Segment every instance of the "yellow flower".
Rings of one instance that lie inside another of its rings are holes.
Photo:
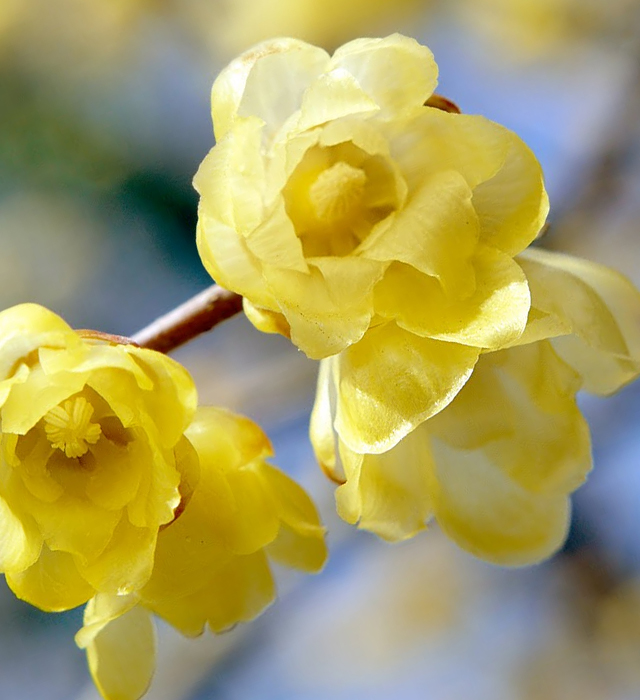
[[[200,195],[198,245],[205,266],[219,283],[245,296],[246,315],[260,330],[285,334],[311,358],[318,359],[341,353],[342,406],[338,409],[337,428],[342,440],[357,452],[385,452],[421,423],[444,408],[468,380],[481,352],[507,346],[518,340],[526,325],[531,300],[525,274],[513,258],[537,236],[549,207],[538,162],[523,142],[510,131],[479,116],[452,114],[424,105],[437,84],[437,67],[429,50],[408,38],[395,34],[385,39],[360,39],[342,46],[331,58],[321,49],[286,38],[259,45],[230,64],[213,84],[212,107],[217,142],[194,179]]]
[[[470,553],[497,564],[520,565],[537,561],[555,551],[565,539],[569,518],[569,494],[583,482],[591,466],[589,429],[574,400],[580,388],[601,395],[609,394],[640,375],[640,293],[618,273],[587,261],[532,248],[517,258],[528,278],[532,294],[532,306],[527,329],[514,347],[482,355],[469,381],[447,408],[418,427],[390,450],[380,454],[353,451],[332,430],[339,427],[335,408],[355,399],[343,375],[345,354],[322,361],[310,435],[319,461],[330,476],[343,483],[336,493],[339,514],[346,520],[392,541],[414,536],[433,517],[445,533]]]
[[[18,596],[43,609],[52,611],[72,608],[90,599],[96,592],[121,593],[139,589],[150,576],[159,526],[170,522],[181,499],[181,466],[187,458],[188,443],[182,434],[194,415],[197,398],[193,382],[184,368],[162,354],[128,345],[115,344],[73,331],[62,319],[40,305],[24,304],[0,312],[0,571],[5,573],[9,585]]]
[[[312,502],[303,490],[280,471],[264,461],[273,454],[271,446],[263,432],[249,420],[218,408],[206,407],[200,409],[186,434],[200,460],[189,460],[189,487],[184,510],[159,536],[153,573],[147,585],[135,594],[124,596],[99,595],[87,604],[83,628],[76,637],[79,647],[87,649],[90,671],[103,696],[110,700],[134,700],[144,693],[152,677],[155,661],[154,636],[151,612],[157,613],[183,633],[191,636],[201,634],[207,624],[216,633],[254,618],[273,600],[275,593],[269,560],[309,572],[319,571],[326,557],[323,530]]]

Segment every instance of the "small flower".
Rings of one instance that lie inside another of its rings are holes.
[[[330,476],[344,483],[336,490],[338,513],[346,520],[392,541],[408,538],[419,532],[432,517],[458,545],[482,559],[505,565],[529,564],[550,555],[562,545],[566,536],[570,510],[569,495],[583,482],[591,467],[589,428],[574,401],[579,389],[607,396],[640,375],[640,293],[618,273],[587,261],[532,248],[517,258],[528,278],[532,294],[532,306],[526,331],[512,348],[482,355],[469,381],[445,410],[420,425],[391,449],[381,454],[353,451],[333,430],[337,407],[356,399],[342,373],[345,354],[322,361],[310,434],[319,461]]]
[[[134,346],[98,340],[96,334],[76,332],[54,313],[34,304],[22,304],[0,312],[0,569],[16,595],[41,608],[50,611],[74,608],[99,592],[124,593],[141,588],[149,577],[159,528],[172,520],[181,500],[181,463],[187,444],[183,434],[195,411],[196,392],[189,374],[177,363],[163,355]]]
[[[269,560],[309,572],[319,571],[326,557],[324,532],[315,509],[307,494],[288,477],[264,460],[273,454],[271,445],[262,431],[249,420],[218,408],[202,407],[185,434],[194,447],[182,468],[187,477],[188,491],[184,510],[159,534],[154,569],[148,583],[139,591],[128,596],[98,595],[87,604],[83,628],[76,637],[79,647],[86,648],[91,673],[103,696],[109,700],[136,700],[144,693],[152,677],[155,663],[154,633],[151,612],[156,613],[188,636],[200,635],[207,625],[215,632],[220,632],[238,623],[252,620],[274,599],[275,591]]]
[[[343,45],[331,58],[321,49],[287,38],[261,44],[231,63],[213,84],[212,107],[217,144],[202,164],[194,183],[200,194],[198,245],[205,266],[220,284],[244,296],[245,314],[260,330],[285,334],[311,358],[320,359],[341,353],[341,388],[336,426],[342,440],[355,452],[386,452],[421,423],[442,410],[464,386],[481,354],[514,344],[526,328],[531,296],[525,274],[514,258],[538,235],[549,207],[539,163],[515,134],[481,117],[451,113],[426,105],[437,83],[437,68],[429,49],[396,34],[385,39],[360,39]]]

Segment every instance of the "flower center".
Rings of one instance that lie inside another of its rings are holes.
[[[347,217],[352,210],[361,202],[364,194],[367,178],[364,170],[352,166],[343,161],[338,161],[332,166],[321,172],[309,190],[310,200],[318,219],[329,224],[337,222]]]
[[[45,432],[52,446],[64,452],[67,457],[76,458],[85,454],[89,449],[89,444],[95,444],[99,439],[102,433],[100,425],[90,421],[94,411],[93,407],[84,397],[75,397],[52,409],[44,417],[44,426]]]

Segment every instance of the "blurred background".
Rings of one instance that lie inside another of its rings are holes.
[[[551,226],[542,244],[614,265],[640,285],[640,0],[119,0],[0,0],[0,309],[24,301],[41,302],[76,326],[129,335],[210,283],[198,259],[194,239],[197,199],[190,180],[213,142],[208,96],[214,76],[229,59],[260,39],[276,35],[295,35],[331,49],[352,37],[402,31],[431,46],[441,69],[440,91],[468,113],[480,113],[517,131],[543,163],[552,202]],[[278,464],[309,488],[329,528],[330,563],[319,577],[280,575],[280,601],[256,622],[221,636],[187,640],[161,625],[158,670],[148,700],[350,699],[475,700],[638,700],[640,689],[640,386],[632,386],[607,401],[585,397],[582,404],[592,426],[596,470],[576,496],[571,536],[564,550],[542,566],[507,571],[480,563],[456,549],[434,529],[407,544],[390,546],[342,524],[334,514],[332,489],[316,468],[306,432],[317,367],[283,339],[257,333],[244,318],[236,318],[175,354],[196,377],[202,402],[229,406],[258,420],[274,440]],[[82,611],[49,616],[17,600],[0,581],[0,699],[97,700],[81,653],[72,642]]]

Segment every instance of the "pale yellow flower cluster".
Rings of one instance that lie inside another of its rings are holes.
[[[150,611],[158,614],[187,635],[201,634],[207,625],[216,632],[255,617],[273,600],[275,593],[269,560],[307,571],[319,571],[326,556],[322,527],[307,493],[265,460],[273,454],[268,439],[252,421],[220,409],[198,406],[192,379],[182,366],[162,354],[90,332],[75,332],[57,315],[35,304],[25,304],[0,312],[0,570],[17,596],[47,611],[64,611],[89,601],[78,643],[87,648],[91,671],[105,698],[135,700],[145,691],[154,669],[154,650]]]
[[[283,39],[262,43],[231,63],[217,78],[211,94],[216,143],[194,180],[200,194],[198,246],[205,265],[216,281],[244,296],[246,315],[260,330],[285,334],[311,358],[322,360],[310,435],[321,466],[342,485],[337,494],[340,515],[391,540],[412,536],[432,517],[462,547],[487,560],[507,564],[528,564],[556,551],[566,536],[570,494],[583,480],[591,465],[588,429],[574,401],[578,389],[608,394],[640,374],[640,293],[615,272],[590,263],[528,247],[540,232],[549,209],[540,166],[526,145],[512,132],[483,118],[443,112],[426,104],[437,84],[437,67],[428,49],[403,36],[357,40],[340,47],[333,55],[297,40]]]

